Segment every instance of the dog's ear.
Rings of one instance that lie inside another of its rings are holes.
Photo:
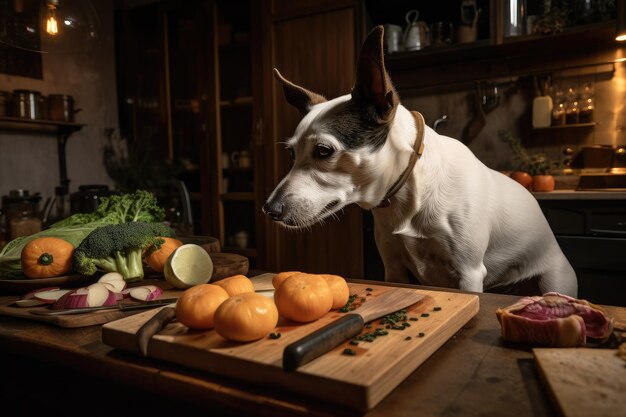
[[[276,68],[274,68],[273,72],[276,79],[282,84],[285,97],[288,103],[297,108],[303,116],[308,113],[313,105],[328,101],[322,96],[312,92],[302,87],[296,85],[284,78]]]
[[[386,123],[393,119],[399,101],[399,97],[393,86],[390,78],[385,68],[383,50],[383,39],[384,31],[383,26],[377,26],[370,32],[361,49],[357,66],[357,71],[356,82],[352,91],[352,96],[353,100],[361,105],[369,106],[373,106],[374,115],[378,123]]]

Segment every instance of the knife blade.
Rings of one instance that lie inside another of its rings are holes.
[[[165,299],[160,299],[131,304],[123,303],[118,303],[114,305],[93,307],[53,310],[30,310],[31,314],[51,316],[78,314],[100,311],[109,310],[129,311],[136,310],[153,308],[170,304],[175,303],[178,298],[167,298]]]
[[[359,334],[366,323],[405,308],[420,301],[425,296],[412,289],[404,288],[392,288],[374,299],[364,302],[360,307],[286,347],[283,352],[283,369],[287,371],[294,371],[300,366],[309,362]]]

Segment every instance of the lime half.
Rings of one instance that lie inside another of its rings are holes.
[[[213,271],[213,263],[209,254],[200,246],[193,244],[186,244],[177,248],[168,258],[164,267],[164,274],[166,281],[176,288],[182,289],[186,289],[199,284],[207,283],[211,278]]]

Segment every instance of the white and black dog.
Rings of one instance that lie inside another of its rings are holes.
[[[421,284],[479,292],[533,281],[542,293],[553,291],[577,297],[577,281],[573,269],[563,254],[535,198],[522,186],[510,178],[485,166],[459,141],[439,134],[424,124],[421,115],[402,106],[384,65],[383,48],[383,29],[380,25],[369,34],[360,52],[356,81],[351,94],[328,100],[286,80],[275,69],[275,76],[282,83],[286,100],[300,110],[304,117],[286,143],[294,161],[293,167],[264,204],[263,212],[286,227],[307,227],[353,203],[373,212],[376,243],[385,267],[385,281],[408,282],[411,275]]]

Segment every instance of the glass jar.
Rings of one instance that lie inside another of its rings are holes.
[[[579,113],[580,109],[579,106],[578,95],[574,87],[569,87],[567,94],[567,101],[565,106],[566,124],[575,124],[579,123]]]
[[[39,204],[41,197],[37,194],[30,196],[27,190],[18,189],[10,191],[8,196],[2,196],[2,209],[5,217],[6,227],[7,241],[23,236],[28,236],[42,230],[42,223],[41,214],[39,210]]]
[[[581,95],[580,107],[579,112],[579,123],[593,123],[594,100],[593,87],[591,84],[586,84]]]
[[[552,113],[552,119],[551,126],[561,126],[565,124],[566,118],[566,110],[565,112],[566,101],[564,91],[558,87],[554,93],[553,103],[554,102]]]

